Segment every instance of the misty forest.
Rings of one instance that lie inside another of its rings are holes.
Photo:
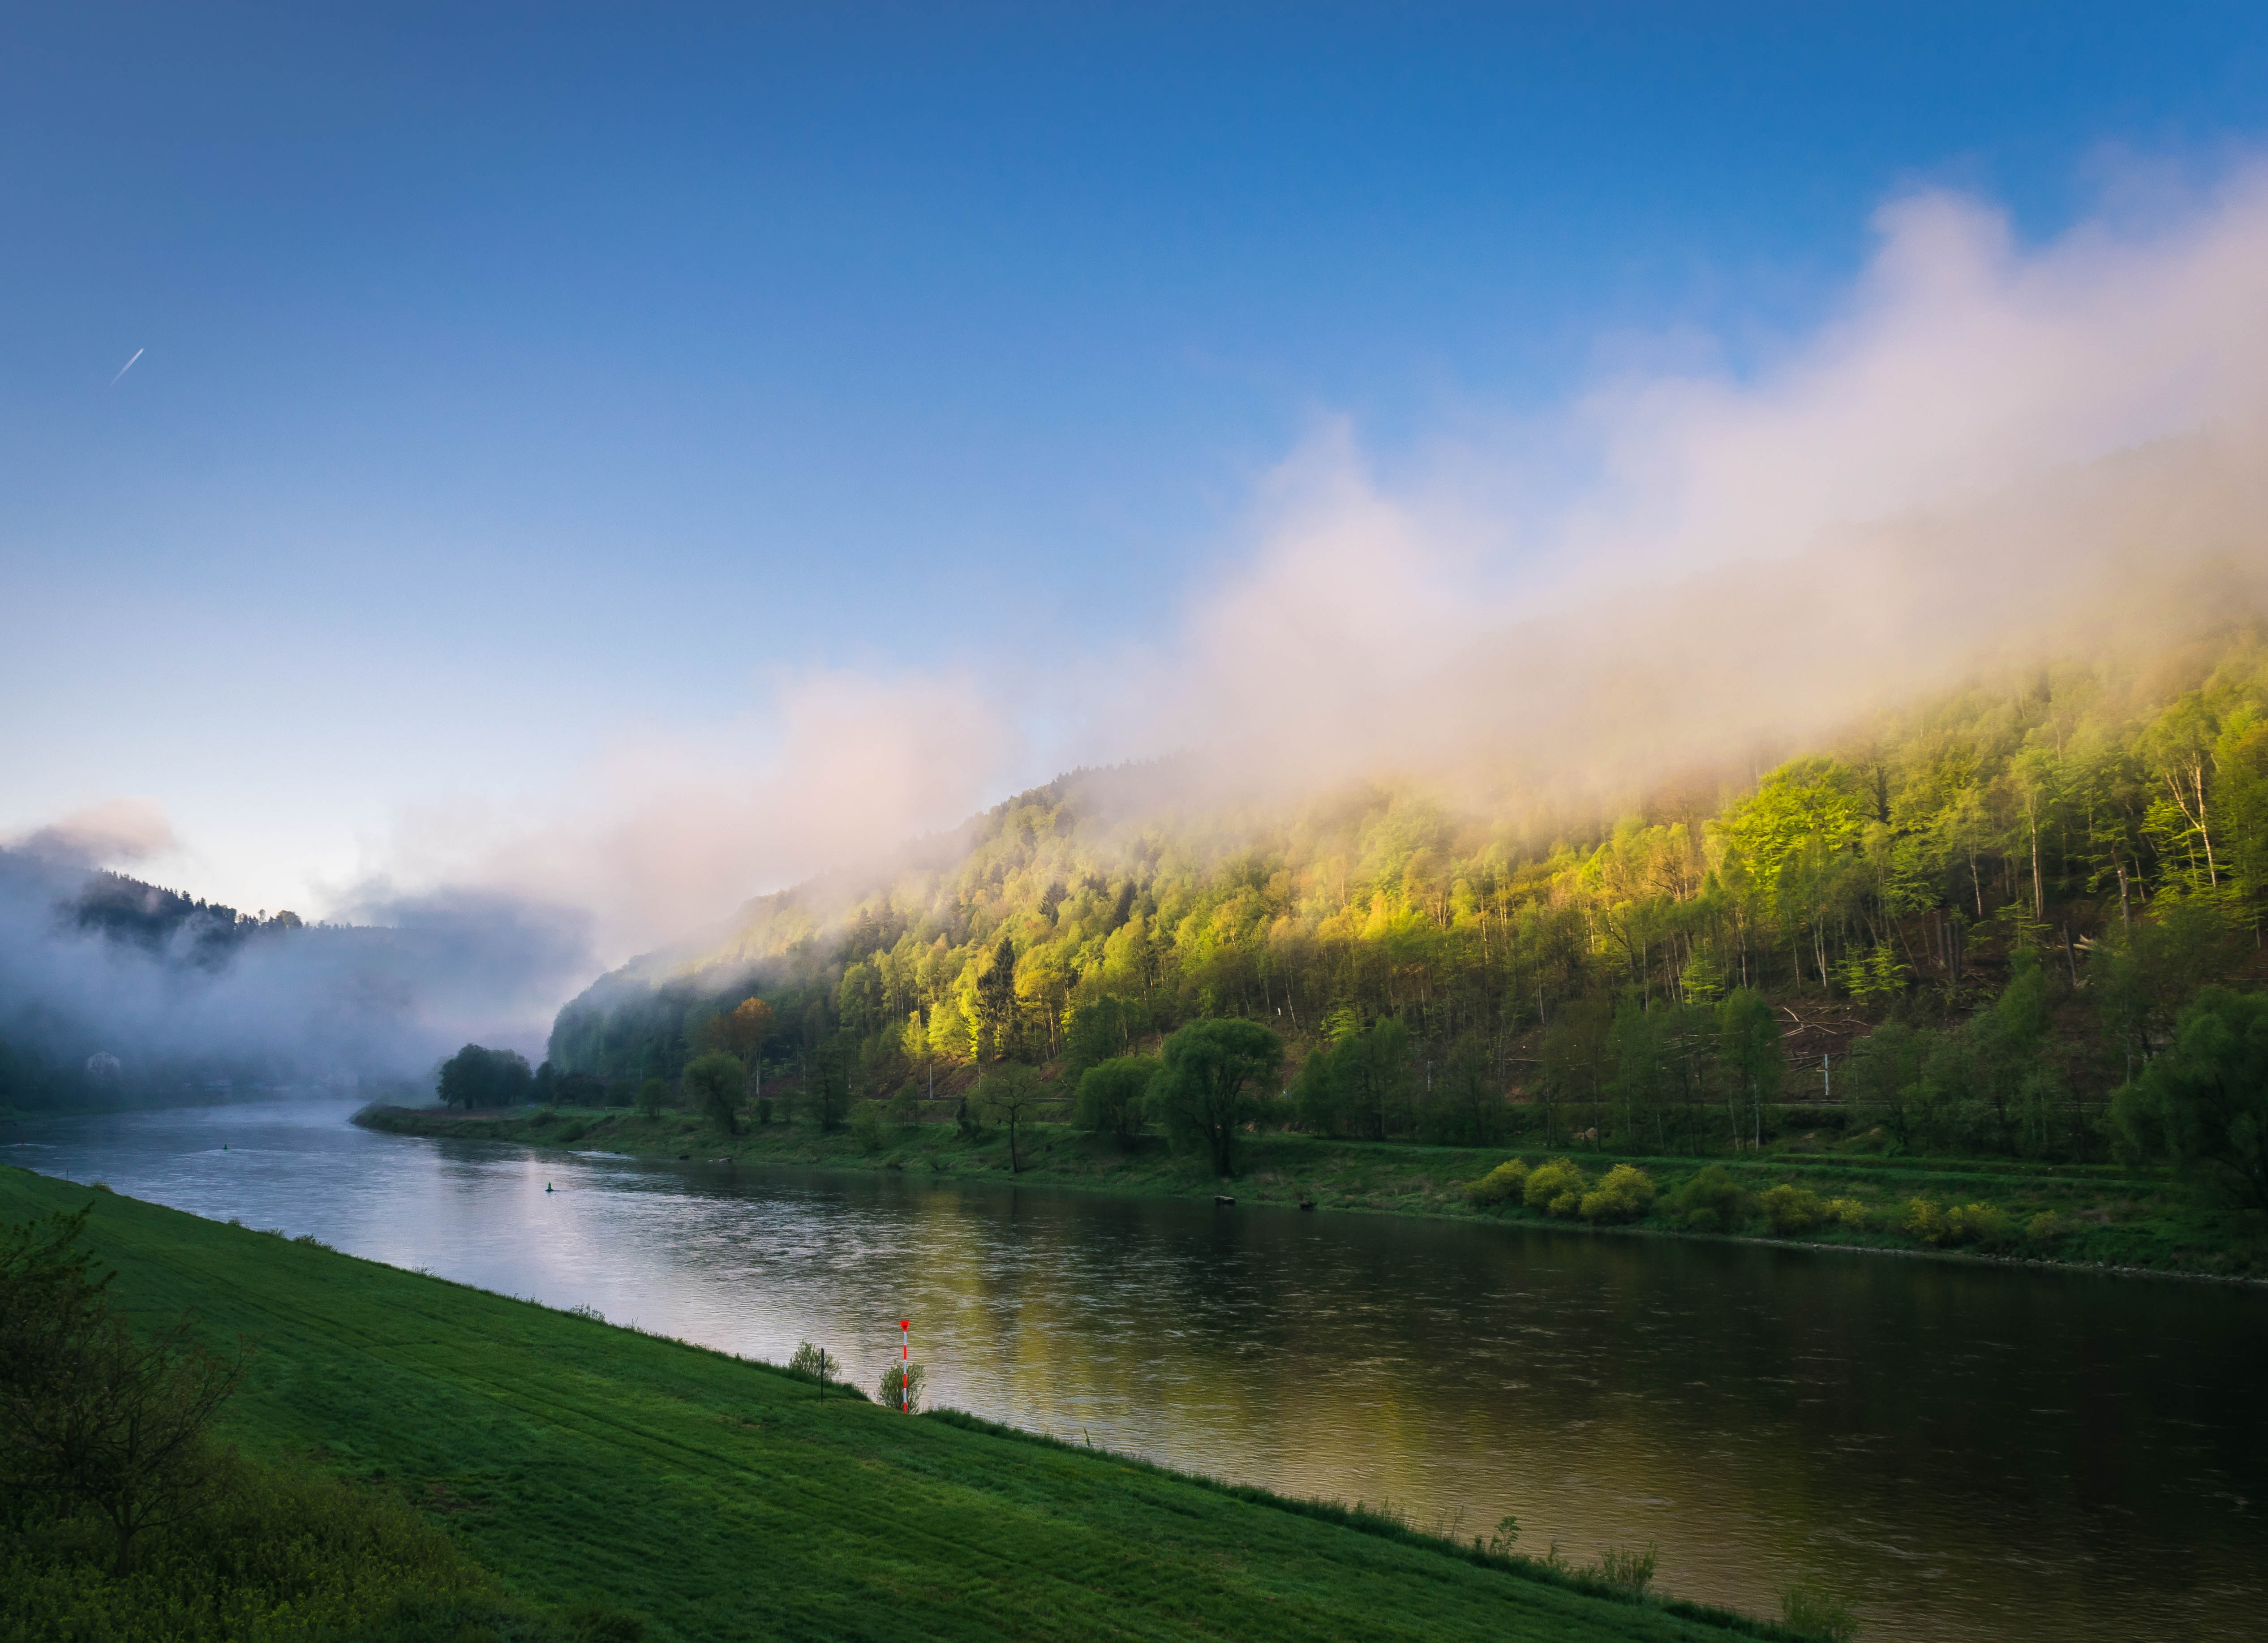
[[[1349,1138],[1707,1154],[1769,1139],[1788,1124],[1875,1132],[1884,1149],[2089,1161],[2198,1143],[2117,1095],[2180,1039],[2186,1011],[2260,979],[2262,893],[2268,888],[2268,652],[2249,636],[2119,671],[2071,662],[1950,693],[1751,773],[1706,770],[1660,785],[1622,815],[1460,814],[1417,785],[1366,782],[1284,814],[1113,822],[1110,809],[1131,772],[1072,775],[999,806],[976,824],[960,860],[854,895],[822,883],[753,903],[725,950],[653,961],[603,980],[560,1013],[543,1072],[623,1104],[723,1050],[830,1124],[865,1099],[933,1097],[1000,1065],[1058,1072],[1064,1101],[1086,1067],[1150,1050],[1184,1022],[1227,1016],[1264,1024],[1291,1048],[1259,1121]]]

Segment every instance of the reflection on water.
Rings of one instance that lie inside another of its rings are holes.
[[[803,1337],[825,1345],[863,1383],[878,1381],[907,1316],[936,1402],[1281,1490],[1406,1505],[1418,1522],[1481,1533],[1513,1512],[1535,1551],[1554,1539],[1579,1560],[1610,1544],[1658,1542],[1665,1588],[1771,1613],[1780,1584],[1806,1571],[1852,1597],[1872,1638],[2257,1637],[2268,1477],[2268,1298],[2254,1290],[1483,1227],[1111,1199],[904,1175],[758,1171],[373,1136],[346,1125],[341,1108],[191,1110],[23,1127],[2,1158],[207,1215],[314,1235],[350,1251],[745,1353],[782,1360]]]

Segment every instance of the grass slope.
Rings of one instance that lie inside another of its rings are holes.
[[[2015,1160],[1888,1157],[1850,1142],[1836,1147],[1798,1134],[1756,1153],[1707,1159],[1629,1155],[1517,1143],[1490,1150],[1319,1138],[1290,1132],[1264,1132],[1240,1139],[1235,1182],[1220,1183],[1202,1159],[1174,1155],[1154,1137],[1128,1147],[1057,1124],[1026,1125],[1022,1181],[1137,1196],[1205,1198],[1226,1190],[1243,1203],[1287,1205],[1304,1198],[1322,1208],[1463,1218],[1544,1219],[1516,1205],[1476,1210],[1459,1189],[1515,1154],[1534,1163],[1569,1151],[1594,1175],[1619,1161],[1641,1165],[1668,1192],[1707,1164],[1723,1167],[1750,1192],[1783,1183],[1861,1203],[1873,1219],[1864,1229],[1819,1227],[1796,1240],[1831,1247],[1935,1252],[1896,1226],[1899,1209],[1912,1198],[1996,1206],[2020,1229],[2051,1213],[2054,1230],[2021,1238],[2002,1253],[2011,1258],[2230,1278],[2268,1277],[2268,1243],[2258,1217],[2213,1206],[2164,1171],[2132,1171],[2110,1165],[2045,1165]],[[824,1135],[807,1124],[772,1124],[728,1138],[715,1126],[674,1111],[652,1118],[618,1109],[559,1111],[527,1108],[460,1115],[436,1109],[376,1108],[357,1116],[365,1126],[398,1133],[607,1150],[640,1156],[922,1171],[960,1176],[1008,1173],[1007,1140],[997,1131],[972,1139],[935,1122],[898,1131],[886,1146],[868,1147],[846,1129]],[[1681,1236],[1665,1218],[1666,1202],[1640,1227]]]
[[[254,1374],[230,1412],[231,1434],[255,1456],[294,1458],[403,1489],[526,1596],[547,1602],[600,1599],[642,1612],[655,1636],[696,1639],[1297,1638],[1703,1640],[1733,1634],[1710,1617],[1605,1599],[1430,1544],[1273,1506],[1157,1469],[836,1397],[818,1404],[809,1385],[759,1365],[99,1191],[90,1235],[129,1311],[151,1322],[191,1307],[212,1332],[259,1337]],[[86,1202],[89,1190],[15,1169],[0,1170],[0,1219],[13,1221]]]

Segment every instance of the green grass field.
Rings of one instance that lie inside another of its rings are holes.
[[[1459,1188],[1513,1155],[1533,1162],[1570,1153],[1595,1175],[1618,1161],[1639,1164],[1668,1194],[1706,1163],[1720,1166],[1751,1193],[1784,1183],[1863,1205],[1869,1221],[1862,1229],[1824,1225],[1793,1237],[1819,1244],[1924,1252],[1932,1247],[1897,1227],[1901,1208],[1917,1196],[1945,1205],[1992,1205],[2021,1233],[1994,1252],[2004,1257],[2226,1277],[2268,1277],[2268,1238],[2258,1217],[2215,1207],[2164,1171],[2129,1170],[2112,1165],[2042,1165],[2017,1160],[1891,1157],[1794,1134],[1761,1153],[1712,1158],[1597,1155],[1580,1147],[1514,1145],[1487,1150],[1318,1138],[1288,1131],[1259,1132],[1241,1142],[1236,1181],[1224,1187],[1201,1158],[1174,1155],[1155,1137],[1125,1146],[1057,1124],[1026,1126],[1023,1180],[1130,1196],[1206,1198],[1226,1190],[1244,1203],[1288,1205],[1305,1199],[1322,1210],[1539,1219],[1517,1205],[1475,1209]],[[733,1158],[741,1162],[906,1170],[992,1177],[1008,1173],[1007,1140],[997,1131],[972,1139],[937,1122],[897,1130],[882,1146],[866,1146],[847,1128],[823,1135],[807,1123],[776,1123],[732,1137],[683,1113],[516,1109],[486,1114],[380,1108],[357,1120],[394,1132],[601,1149],[648,1157]],[[1637,1230],[1675,1234],[1659,1212]],[[1742,1231],[1765,1236],[1771,1229],[1753,1219]],[[2038,1234],[2029,1231],[2043,1214],[2053,1219]]]
[[[1683,1605],[1620,1601],[1376,1524],[1358,1525],[1116,1458],[831,1396],[768,1367],[14,1169],[0,1170],[0,1218],[11,1222],[96,1201],[89,1234],[129,1315],[152,1323],[191,1308],[212,1335],[257,1338],[254,1374],[226,1414],[227,1434],[258,1459],[311,1465],[402,1492],[523,1597],[544,1603],[602,1600],[644,1616],[650,1638],[1167,1638],[1694,1639],[1779,1632]]]

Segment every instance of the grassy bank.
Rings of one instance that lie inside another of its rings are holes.
[[[1649,1212],[1622,1224],[1663,1234],[1733,1234],[1856,1249],[1977,1256],[2228,1278],[2268,1278],[2268,1233],[2257,1218],[2213,1206],[2169,1175],[2103,1165],[2033,1165],[2020,1160],[1886,1157],[1865,1145],[1796,1134],[1759,1153],[1712,1160],[1572,1153],[1594,1178],[1621,1162],[1644,1169],[1658,1193]],[[1260,1132],[1241,1141],[1235,1181],[1218,1182],[1202,1159],[1174,1154],[1155,1138],[1124,1145],[1057,1124],[1026,1125],[1020,1146],[1022,1181],[1137,1196],[1209,1198],[1225,1192],[1241,1203],[1463,1218],[1542,1220],[1554,1219],[1518,1201],[1476,1205],[1464,1189],[1514,1155],[1536,1164],[1555,1154],[1321,1139],[1290,1132]],[[826,1134],[804,1123],[760,1125],[732,1137],[683,1113],[514,1109],[488,1113],[377,1107],[357,1117],[365,1126],[395,1133],[490,1139],[661,1158],[932,1172],[941,1175],[1005,1178],[1011,1173],[1005,1134],[961,1135],[950,1124],[925,1123],[863,1138],[846,1129]],[[1720,1169],[1740,1193],[1710,1219],[1692,1213],[1690,1183],[1704,1168]]]
[[[815,1402],[811,1385],[767,1367],[17,1170],[0,1170],[0,1218],[11,1221],[96,1201],[89,1235],[129,1314],[154,1323],[189,1307],[215,1337],[251,1336],[260,1343],[249,1381],[225,1414],[229,1434],[251,1455],[372,1482],[415,1504],[522,1597],[549,1604],[603,1601],[644,1617],[649,1638],[1324,1638],[1664,1639],[1784,1634],[1712,1610],[1616,1597],[1587,1576],[1508,1562],[1333,1507],[1286,1501],[948,1418],[909,1418],[847,1396]]]

